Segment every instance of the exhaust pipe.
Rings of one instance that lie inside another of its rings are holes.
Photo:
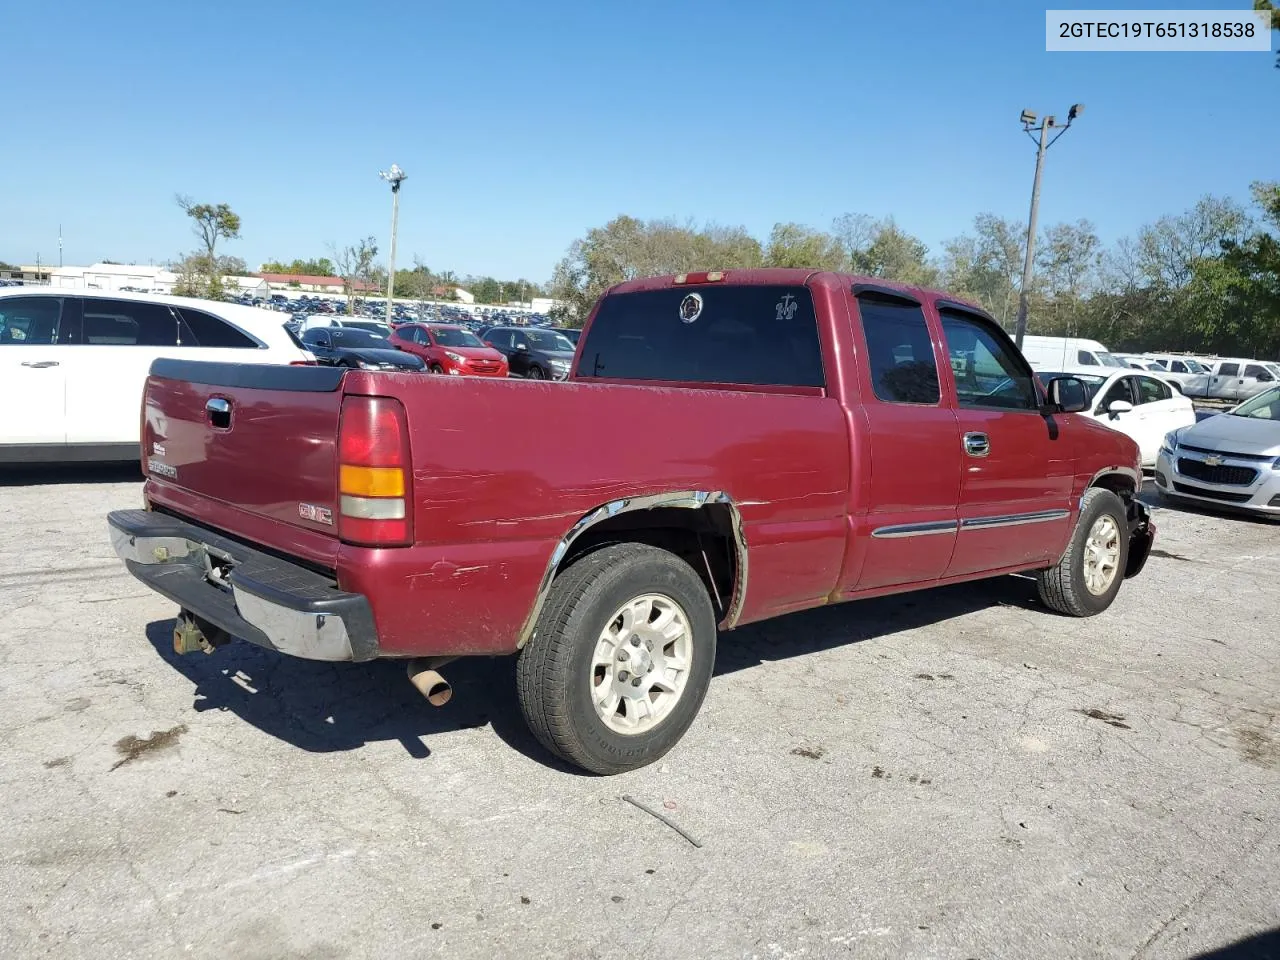
[[[448,681],[439,673],[437,669],[453,661],[455,657],[426,657],[411,659],[407,665],[408,677],[413,686],[423,695],[432,706],[440,707],[448,703],[452,696],[452,688]]]

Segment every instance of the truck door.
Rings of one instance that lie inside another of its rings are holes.
[[[956,506],[960,488],[961,454],[956,413],[941,394],[939,368],[946,354],[931,332],[921,303],[910,296],[887,290],[859,293],[852,312],[854,341],[859,360],[856,383],[860,401],[853,407],[854,473],[860,507],[854,510],[850,558],[836,592],[846,595],[864,590],[939,579],[945,572],[955,546],[957,530]]]
[[[956,405],[963,465],[958,514],[959,530],[947,577],[1018,567],[1056,558],[1067,537],[1074,472],[1074,452],[1053,418],[1041,416],[1039,395],[1031,371],[1010,340],[993,320],[961,305],[939,304],[939,316],[952,364],[944,389]]]

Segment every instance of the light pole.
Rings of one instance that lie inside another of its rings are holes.
[[[1024,262],[1015,332],[1015,344],[1021,349],[1026,330],[1029,293],[1031,283],[1042,171],[1046,151],[1070,126],[1083,112],[1084,104],[1074,104],[1069,110],[1067,123],[1059,128],[1053,116],[1047,116],[1037,125],[1037,115],[1027,109],[1022,112],[1020,119],[1026,133],[1037,143],[1037,156],[1030,210]],[[1056,133],[1050,138],[1050,132],[1056,129]]]
[[[398,197],[401,185],[407,174],[394,163],[389,170],[380,172],[379,177],[390,184],[393,197],[392,223],[388,267],[386,318],[388,326],[392,324],[395,271],[395,261],[398,220]]]

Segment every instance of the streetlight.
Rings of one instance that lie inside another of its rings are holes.
[[[392,324],[395,270],[395,260],[398,222],[398,197],[401,184],[408,175],[397,165],[393,163],[388,171],[379,172],[379,177],[390,184],[393,198],[392,224],[389,256],[386,318],[388,326]]]
[[[1083,112],[1084,104],[1075,104],[1070,107],[1067,123],[1059,128],[1053,116],[1047,116],[1037,125],[1037,115],[1029,110],[1022,111],[1020,119],[1026,133],[1038,144],[1037,156],[1029,219],[1024,263],[1015,333],[1015,344],[1021,349],[1026,330],[1029,290],[1031,282],[1042,170],[1046,150],[1058,139]],[[1051,139],[1049,133],[1056,129]]]

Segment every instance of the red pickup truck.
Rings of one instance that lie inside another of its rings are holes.
[[[158,360],[146,385],[142,415],[146,509],[109,514],[112,543],[134,576],[180,605],[175,648],[208,651],[235,637],[290,655],[325,660],[407,659],[414,682],[436,703],[449,695],[438,668],[457,656],[518,654],[518,698],[535,736],[558,756],[598,774],[634,769],[661,756],[685,733],[708,691],[719,630],[825,604],[1018,572],[1034,572],[1047,607],[1076,617],[1101,613],[1146,561],[1155,530],[1135,493],[1141,481],[1138,449],[1131,438],[1074,414],[1086,405],[1083,383],[1067,376],[1042,385],[997,323],[980,309],[938,293],[858,277],[799,270],[751,270],[682,275],[625,282],[602,297],[585,326],[569,382],[430,377],[323,367],[273,367]]]

